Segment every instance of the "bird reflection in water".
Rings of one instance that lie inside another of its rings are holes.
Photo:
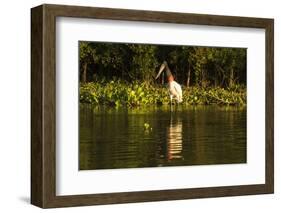
[[[175,159],[183,159],[182,153],[183,149],[183,144],[182,146],[183,141],[182,128],[182,120],[178,118],[177,117],[174,121],[172,118],[172,113],[171,115],[170,124],[167,128],[167,160],[170,161],[174,160]]]

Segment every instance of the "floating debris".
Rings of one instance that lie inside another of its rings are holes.
[[[144,128],[145,132],[149,132],[152,131],[152,127],[150,127],[150,124],[146,123],[144,123]]]
[[[144,123],[144,127],[146,130],[149,129],[150,125],[148,123]]]

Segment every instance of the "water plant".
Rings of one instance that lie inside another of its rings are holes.
[[[165,86],[154,84],[149,84],[145,82],[134,81],[130,83],[119,80],[113,80],[108,82],[104,81],[98,82],[80,83],[80,103],[89,103],[93,105],[104,105],[116,107],[122,106],[133,107],[148,105],[166,105],[170,104],[170,100],[167,89]],[[212,87],[183,87],[183,105],[210,105],[214,104],[221,105],[237,105],[246,106],[246,88],[240,85],[236,85],[230,88]]]

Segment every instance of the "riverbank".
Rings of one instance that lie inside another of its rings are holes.
[[[92,82],[80,84],[80,103],[89,103],[94,105],[123,106],[134,107],[148,105],[166,105],[170,104],[170,100],[167,87],[160,85],[151,85],[140,82],[132,82],[132,83],[117,81],[111,81],[109,82]],[[182,87],[183,91],[183,102],[180,104],[187,105],[210,105],[214,104],[219,105],[233,105],[246,106],[246,88],[239,86],[233,86],[235,87],[226,89],[218,87],[211,87],[207,88],[197,87]]]

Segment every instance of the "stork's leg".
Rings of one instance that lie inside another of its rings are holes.
[[[179,97],[177,95],[176,102],[176,107],[178,107],[179,103]]]
[[[176,96],[177,104],[179,103],[179,95]]]

